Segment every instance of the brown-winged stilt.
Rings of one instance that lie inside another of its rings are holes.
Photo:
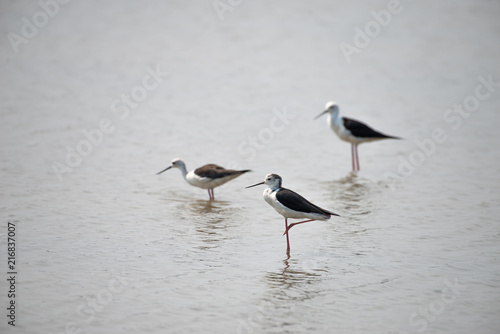
[[[187,171],[185,163],[178,158],[173,160],[170,166],[159,172],[156,174],[158,175],[172,168],[179,168],[185,180],[191,185],[204,189],[208,189],[209,199],[214,201],[214,188],[220,186],[233,179],[251,170],[238,170],[226,169],[220,166],[213,164],[208,164],[189,172]]]

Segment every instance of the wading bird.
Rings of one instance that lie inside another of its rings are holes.
[[[290,245],[288,232],[293,226],[304,223],[316,220],[325,220],[330,219],[331,216],[339,216],[339,215],[330,211],[321,208],[310,202],[300,195],[291,190],[282,187],[282,178],[276,174],[268,174],[264,181],[247,187],[248,188],[264,184],[268,185],[263,194],[264,200],[276,210],[280,214],[285,218],[285,231],[287,243],[287,254],[290,254]],[[297,219],[302,219],[306,218],[309,220],[293,223],[288,225],[288,218]]]
[[[187,171],[185,163],[179,159],[174,159],[170,166],[159,172],[156,174],[158,175],[172,168],[179,168],[185,180],[191,185],[204,189],[208,189],[209,199],[214,201],[214,188],[220,186],[233,179],[251,170],[229,170],[214,164],[207,164],[193,171]]]
[[[339,107],[335,102],[331,101],[326,104],[325,109],[322,113],[315,118],[316,119],[327,113],[328,115],[327,122],[328,124],[341,140],[351,143],[352,169],[355,172],[360,170],[360,166],[358,154],[358,144],[385,139],[401,139],[401,138],[383,134],[373,129],[367,125],[359,121],[345,117],[339,117]]]

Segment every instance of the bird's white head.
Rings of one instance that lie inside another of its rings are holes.
[[[268,174],[265,178],[265,179],[264,183],[270,187],[270,188],[275,189],[280,188],[282,184],[282,177],[276,174]]]
[[[316,119],[324,115],[325,114],[330,114],[335,117],[337,116],[339,111],[339,107],[337,103],[334,101],[328,101],[325,106],[325,110],[317,116],[314,118]]]
[[[172,159],[171,165],[163,170],[157,173],[157,175],[162,173],[172,168],[178,168],[182,170],[186,170],[186,168],[185,164],[181,159],[177,158],[173,160]]]
[[[180,168],[185,167],[185,163],[183,162],[184,161],[178,158],[176,158],[172,160],[171,167],[176,168]]]
[[[248,188],[253,187],[259,185],[265,184],[269,186],[272,190],[275,190],[281,188],[282,180],[281,176],[280,176],[276,174],[268,174],[263,182],[260,182],[256,184],[249,186],[245,187]]]
[[[334,101],[330,101],[325,104],[325,110],[329,110],[333,111],[334,110],[338,110],[338,104]]]

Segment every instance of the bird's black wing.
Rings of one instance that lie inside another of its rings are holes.
[[[251,171],[249,170],[229,170],[217,165],[213,164],[208,164],[196,169],[194,172],[197,176],[204,177],[214,179],[220,178],[232,175],[237,175],[245,173]]]
[[[285,188],[281,188],[276,195],[277,200],[282,204],[287,207],[293,210],[302,212],[323,214],[328,216],[332,215],[339,216],[338,214],[332,212],[325,209],[321,208],[310,202],[300,195],[290,190]]]
[[[350,131],[352,135],[356,137],[367,138],[383,138],[400,139],[397,137],[386,135],[375,130],[364,123],[350,118],[343,117],[343,124],[346,129]]]

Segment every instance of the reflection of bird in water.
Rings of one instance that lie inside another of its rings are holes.
[[[269,286],[273,288],[273,304],[281,303],[289,309],[291,301],[300,302],[313,298],[317,294],[314,283],[321,279],[322,274],[306,271],[301,269],[301,264],[295,260],[291,260],[288,256],[283,262],[285,266],[280,271],[274,272],[268,272],[266,276]]]
[[[221,200],[215,201],[203,199],[186,200],[184,199],[174,199],[179,203],[176,207],[175,214],[179,220],[186,222],[185,224],[173,224],[171,228],[177,232],[175,233],[181,234],[189,238],[193,237],[203,242],[194,248],[204,250],[219,247],[222,241],[240,237],[231,232],[232,228],[238,225],[235,216],[240,214],[241,208],[234,207],[232,202]]]
[[[360,166],[357,146],[362,143],[386,139],[400,139],[400,138],[383,134],[373,129],[364,123],[356,120],[345,117],[339,117],[339,107],[335,102],[331,101],[326,104],[325,110],[315,118],[318,118],[325,114],[329,114],[327,121],[328,124],[341,140],[351,143],[352,165],[352,169],[354,172],[360,170]]]
[[[174,159],[169,167],[157,173],[157,175],[162,173],[172,168],[179,168],[185,180],[191,185],[204,189],[208,189],[208,192],[210,200],[215,200],[213,188],[220,186],[233,179],[251,170],[229,170],[214,164],[208,164],[189,172],[187,171],[185,163],[179,159]]]
[[[379,184],[374,183],[370,180],[361,177],[355,173],[351,172],[344,177],[337,180],[323,182],[321,186],[324,187],[325,191],[329,192],[333,201],[341,203],[342,210],[347,212],[350,218],[350,222],[359,215],[370,213],[373,208],[373,201],[376,201],[381,189]]]
[[[218,201],[216,202],[199,199],[193,200],[187,203],[189,208],[193,215],[208,214],[219,214],[223,211],[227,211],[224,209],[229,206],[230,203],[227,201]]]
[[[265,184],[269,186],[265,190],[263,195],[266,202],[272,206],[275,210],[285,218],[285,232],[287,240],[287,255],[290,251],[290,247],[288,231],[294,226],[300,224],[316,220],[328,220],[332,215],[337,216],[339,215],[317,206],[293,191],[282,187],[282,178],[276,174],[270,174],[266,176],[265,181],[246,187],[247,188],[253,187],[258,185]],[[294,223],[288,225],[287,218],[299,219],[308,218],[308,220]]]
[[[285,287],[292,287],[296,284],[299,284],[312,281],[317,279],[322,275],[296,270],[290,270],[289,268],[280,273],[269,273],[266,275],[268,280],[270,284]]]

